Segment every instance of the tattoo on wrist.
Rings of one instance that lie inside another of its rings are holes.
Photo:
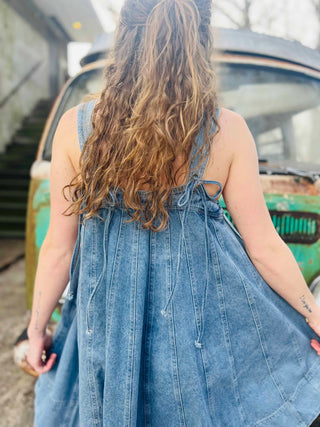
[[[302,303],[303,307],[311,313],[312,313],[312,311],[308,304],[307,303],[305,299],[305,295],[303,295],[305,294],[301,295],[300,299]]]

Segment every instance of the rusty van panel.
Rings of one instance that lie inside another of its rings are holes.
[[[276,175],[260,175],[261,184],[264,193],[273,194],[280,194],[284,197],[289,194],[296,194],[312,196],[320,196],[320,183],[313,183],[304,178],[296,176]]]

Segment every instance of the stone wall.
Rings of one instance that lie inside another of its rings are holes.
[[[0,0],[0,153],[4,151],[5,147],[10,141],[12,136],[19,127],[23,118],[28,115],[35,105],[40,99],[47,99],[53,94],[50,94],[50,45],[49,40],[50,34],[48,30],[48,36],[38,33],[36,23],[33,25],[4,0]]]

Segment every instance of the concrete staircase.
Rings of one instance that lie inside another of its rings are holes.
[[[5,152],[0,155],[0,237],[13,238],[24,238],[25,234],[25,229],[27,202],[30,176],[30,168],[35,158],[38,146],[45,122],[52,105],[52,100],[40,100],[28,117],[23,120],[20,128],[13,137]]]

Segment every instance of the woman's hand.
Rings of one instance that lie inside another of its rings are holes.
[[[51,347],[52,341],[52,335],[46,332],[41,335],[33,335],[29,336],[29,348],[27,356],[27,361],[37,373],[42,374],[50,370],[54,364],[56,360],[57,354],[53,353],[50,356],[48,360],[46,360],[46,351]]]
[[[318,318],[311,318],[313,319],[306,318],[306,320],[309,325],[319,336],[320,338],[320,318],[318,315]],[[312,347],[317,353],[320,357],[320,342],[312,338],[310,343]]]

